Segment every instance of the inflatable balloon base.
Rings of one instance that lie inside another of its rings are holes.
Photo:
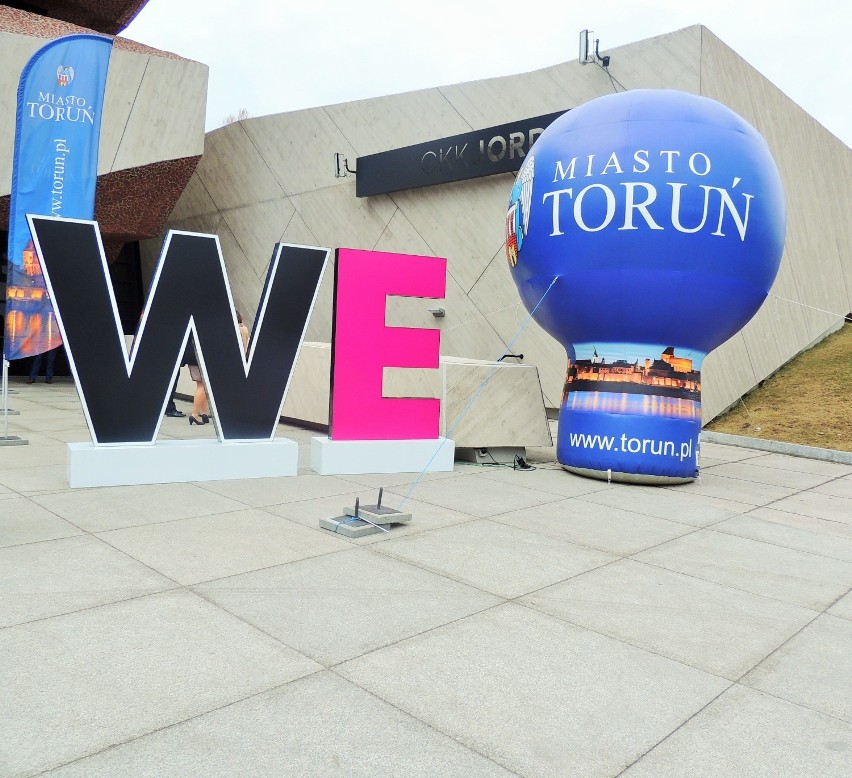
[[[653,476],[636,473],[637,474],[597,470],[571,466],[562,464],[565,470],[574,474],[595,479],[630,484],[665,486],[682,484],[694,481],[696,477],[686,478],[663,476]]]
[[[700,409],[696,409],[697,417],[693,419],[668,418],[655,414],[635,414],[602,410],[613,405],[626,409],[631,403],[649,408],[669,408],[679,400],[675,398],[611,392],[579,392],[568,395],[560,412],[557,445],[557,460],[565,469],[580,475],[616,482],[667,485],[690,482],[698,476],[698,445],[700,430]],[[571,405],[588,404],[590,410],[578,410]]]

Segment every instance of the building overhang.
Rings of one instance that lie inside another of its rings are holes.
[[[146,4],[148,0],[28,0],[24,3],[20,0],[9,0],[3,4],[17,9],[77,25],[106,34],[115,35],[124,30]]]

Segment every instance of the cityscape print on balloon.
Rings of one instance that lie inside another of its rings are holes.
[[[623,343],[607,345],[606,349],[594,344],[576,344],[574,358],[569,360],[561,406],[576,410],[591,410],[619,414],[633,414],[683,419],[701,419],[701,380],[700,367],[703,355],[691,352],[687,355],[678,354],[674,346],[652,346]]]

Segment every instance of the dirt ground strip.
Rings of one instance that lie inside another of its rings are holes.
[[[846,323],[844,327],[786,365],[741,399],[736,406],[707,425],[706,430],[852,452],[852,324]]]

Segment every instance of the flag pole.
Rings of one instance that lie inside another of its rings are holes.
[[[0,439],[0,446],[9,445],[27,445],[29,441],[16,436],[10,436],[8,433],[8,416],[10,413],[15,414],[19,413],[8,409],[8,373],[9,361],[4,357],[2,361],[2,400],[4,423],[3,435]]]

